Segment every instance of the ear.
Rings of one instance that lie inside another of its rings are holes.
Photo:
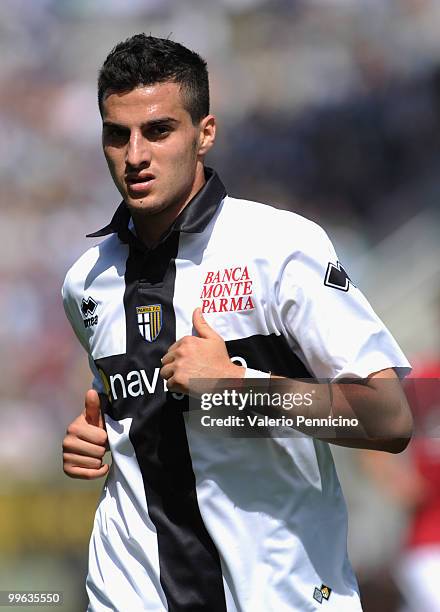
[[[199,136],[199,141],[198,156],[205,156],[214,144],[216,133],[216,117],[213,115],[208,115],[201,120],[199,128],[200,129]]]

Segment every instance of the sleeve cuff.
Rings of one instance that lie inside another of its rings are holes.
[[[250,378],[254,379],[259,378],[268,378],[272,377],[270,372],[265,372],[258,370],[257,370],[250,368],[246,368],[244,376],[244,378]]]

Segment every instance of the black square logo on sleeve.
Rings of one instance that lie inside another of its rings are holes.
[[[333,288],[346,292],[348,292],[351,281],[348,275],[345,270],[342,266],[338,260],[336,265],[329,261],[324,281],[324,285]]]

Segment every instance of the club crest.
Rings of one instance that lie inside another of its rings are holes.
[[[155,341],[159,334],[162,326],[162,307],[159,303],[155,305],[141,306],[136,307],[138,328],[141,335],[147,342],[151,342]]]

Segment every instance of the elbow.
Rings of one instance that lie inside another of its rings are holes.
[[[394,454],[402,453],[407,447],[411,440],[413,433],[413,419],[409,408],[402,411],[400,418],[396,420],[394,424],[383,441],[383,446],[380,450]]]
[[[414,426],[413,416],[406,397],[400,387],[398,394],[396,393],[394,402],[388,401],[389,414],[386,424],[383,439],[385,447],[381,450],[394,454],[402,453],[408,446],[411,440],[413,434]]]

